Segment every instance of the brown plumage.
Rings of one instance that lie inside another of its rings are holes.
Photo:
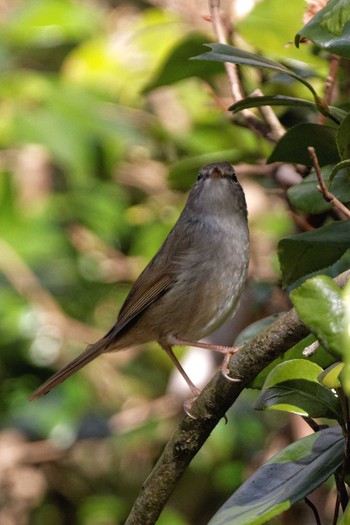
[[[31,395],[30,399],[34,399],[49,392],[81,368],[104,352],[124,349],[130,346],[156,340],[167,352],[187,382],[194,395],[198,395],[198,390],[185,373],[172,351],[172,345],[191,343],[223,352],[226,348],[197,342],[216,329],[236,309],[246,278],[249,255],[249,240],[246,205],[243,191],[237,180],[232,166],[226,162],[205,165],[199,173],[198,179],[191,191],[184,209],[174,227],[159,250],[135,282],[120,311],[115,324],[99,341],[87,347],[84,352],[50,378]]]

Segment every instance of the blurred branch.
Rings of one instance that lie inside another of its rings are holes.
[[[38,278],[25,262],[12,248],[6,241],[0,238],[0,270],[20,295],[24,297],[37,311],[41,325],[52,325],[58,328],[62,335],[62,339],[82,345],[98,339],[103,335],[101,331],[91,327],[66,315],[59,304],[50,293],[40,282]],[[109,397],[113,401],[120,395],[120,383],[117,369],[111,365],[111,356],[107,354],[100,358],[93,368],[87,367],[85,372],[93,384],[98,394],[105,399]],[[112,358],[119,363],[129,361],[135,357],[135,348],[130,348],[127,353],[121,352]]]
[[[219,43],[223,44],[227,44],[226,32],[223,26],[220,13],[220,0],[209,0],[209,5],[211,20],[215,34]],[[237,67],[234,63],[225,62],[224,64],[229,81],[232,96],[234,103],[242,99],[243,95],[238,74]],[[249,114],[255,117],[252,113],[248,111]]]
[[[118,434],[131,431],[141,427],[151,420],[159,421],[165,418],[169,418],[179,414],[182,408],[182,404],[178,397],[171,395],[166,395],[150,401],[146,403],[131,408],[127,408],[118,413],[114,414],[109,420],[109,428]]]
[[[138,268],[141,257],[130,257],[125,255],[120,251],[116,250],[105,243],[97,235],[87,228],[79,224],[76,224],[69,227],[68,234],[71,242],[78,252],[85,254],[96,259],[99,265],[102,277],[104,282],[129,281],[135,280],[140,270]]]
[[[23,260],[10,246],[6,241],[0,238],[0,270],[6,277],[19,294],[26,298],[33,306],[37,308],[44,323],[56,325],[67,337],[76,342],[85,342],[90,339],[93,340],[101,336],[100,331],[94,329],[85,324],[71,318],[65,315],[60,306],[50,293],[43,287],[39,280],[29,267]]]
[[[145,482],[127,520],[125,525],[154,525],[178,482],[193,458],[208,438],[215,427],[244,389],[266,366],[278,357],[282,356],[289,348],[308,335],[309,331],[300,320],[295,309],[291,309],[266,330],[244,345],[239,352],[235,353],[230,360],[229,365],[231,376],[240,379],[240,383],[227,381],[219,371],[204,389],[192,407],[191,412],[195,419],[186,416],[175,431],[150,475]],[[340,287],[344,286],[350,277],[350,269],[337,277],[335,281]]]

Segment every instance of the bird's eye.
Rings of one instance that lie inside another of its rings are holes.
[[[235,172],[233,171],[230,173],[230,177],[232,181],[237,182],[237,178]]]
[[[202,180],[204,178],[204,174],[203,172],[199,172],[199,174],[197,178],[197,181]]]

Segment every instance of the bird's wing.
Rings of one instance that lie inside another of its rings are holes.
[[[136,320],[139,315],[149,306],[162,296],[169,289],[176,279],[176,271],[178,258],[168,254],[167,249],[167,244],[170,240],[174,240],[176,244],[175,254],[181,252],[187,247],[188,241],[174,239],[174,229],[157,254],[151,261],[136,281],[129,293],[120,311],[116,322],[111,329],[99,340],[93,344],[88,346],[85,351],[52,376],[31,395],[29,399],[35,399],[47,393],[56,387],[81,368],[111,347],[120,334],[122,330],[127,329],[129,324]]]
[[[133,321],[146,309],[163,295],[164,295],[176,280],[178,266],[184,253],[191,247],[191,241],[188,236],[179,236],[175,226],[154,258],[149,263],[137,279],[130,291],[119,313],[116,323],[104,337],[112,343],[114,339],[122,330],[127,329],[127,325]]]
[[[105,336],[112,344],[113,339],[134,320],[148,307],[163,295],[169,288],[174,280],[174,276],[170,273],[159,275],[152,275],[152,280],[149,279],[151,272],[147,272],[147,268],[139,277],[130,291],[119,313],[116,323]]]

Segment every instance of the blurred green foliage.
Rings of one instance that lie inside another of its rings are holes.
[[[232,103],[222,64],[188,60],[206,50],[201,44],[213,41],[210,25],[201,18],[202,11],[190,5],[171,10],[142,2],[92,2],[85,0],[4,0],[0,16],[0,349],[0,449],[13,442],[28,455],[28,461],[13,461],[5,474],[22,480],[24,462],[31,477],[23,489],[32,495],[23,499],[22,517],[31,525],[116,525],[124,521],[139,489],[182,414],[180,404],[173,411],[163,399],[172,365],[155,344],[141,354],[136,350],[97,361],[45,398],[29,404],[26,397],[53,371],[110,327],[132,283],[174,224],[199,167],[207,162],[224,159],[236,163],[258,164],[272,153],[272,145],[230,121],[224,110]],[[255,395],[248,391],[232,412],[227,425],[219,425],[193,464],[158,523],[170,525],[204,524],[242,481],[266,442],[269,430],[283,428],[287,420],[272,414],[257,415],[251,408]],[[250,217],[255,280],[245,324],[286,307],[285,299],[278,299],[270,309],[267,300],[276,297],[278,274],[275,247],[280,237],[295,232],[283,202],[274,194],[278,184],[254,175],[242,178],[253,205]],[[282,6],[278,0],[264,0],[236,24],[239,41],[312,77],[315,86],[321,86],[327,71],[327,61],[307,46],[301,50],[286,46],[301,25],[304,1],[298,0]],[[305,97],[305,88],[293,79],[245,69],[243,80],[247,93],[261,85],[266,93]],[[277,108],[281,120],[291,125],[314,121],[313,112],[298,113],[298,108]],[[5,504],[0,509],[0,522],[8,515],[17,519],[10,502],[19,496],[6,487],[0,475]],[[293,195],[300,202],[304,195]]]

